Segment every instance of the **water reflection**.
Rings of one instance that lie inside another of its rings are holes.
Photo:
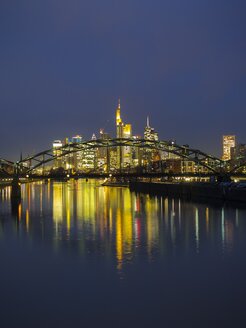
[[[127,263],[131,263],[143,256],[149,260],[164,259],[191,254],[198,256],[207,252],[212,252],[221,256],[230,255],[235,247],[244,239],[246,228],[244,217],[246,212],[244,209],[221,206],[211,206],[186,202],[179,199],[152,197],[148,195],[131,193],[127,188],[118,188],[102,187],[99,180],[71,180],[67,182],[30,183],[22,186],[22,202],[17,204],[10,204],[10,187],[0,190],[1,210],[1,236],[11,233],[17,234],[23,238],[31,238],[35,240],[43,240],[57,251],[68,249],[83,256],[88,256],[92,254],[103,256],[115,262],[116,267],[120,272]]]

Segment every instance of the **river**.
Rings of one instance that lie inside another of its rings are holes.
[[[22,185],[22,200],[20,204],[11,204],[10,187],[0,189],[0,327],[5,328],[12,327],[155,327],[245,327],[246,263],[246,208],[241,205],[230,205],[188,202],[183,200],[131,193],[128,188],[114,187],[103,187],[100,180],[71,180],[64,182],[54,181],[29,183]]]

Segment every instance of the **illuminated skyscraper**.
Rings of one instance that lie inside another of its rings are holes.
[[[151,162],[158,161],[160,160],[160,155],[159,151],[151,149],[152,148],[145,148],[143,154],[143,164],[146,165],[150,165]],[[144,139],[147,140],[154,141],[158,141],[158,134],[155,130],[154,128],[150,127],[149,118],[148,116],[147,118],[147,122],[144,132]]]
[[[86,149],[83,151],[82,166],[82,170],[87,172],[95,170],[96,165],[97,149],[95,148],[88,148],[90,149]],[[96,140],[96,137],[94,133],[93,134],[91,140]]]
[[[55,140],[53,143],[53,155],[57,157],[55,158],[54,163],[54,168],[57,168],[62,167],[62,157],[59,157],[62,153],[61,147],[64,145],[62,144],[61,140]]]
[[[119,138],[125,138],[127,139],[132,137],[132,128],[131,124],[124,124],[121,118],[121,111],[120,100],[119,98],[118,105],[118,106],[116,110],[116,137]],[[119,147],[117,147],[117,168],[122,168],[127,167],[131,164],[132,160],[131,151],[131,147],[129,146]]]
[[[83,151],[75,151],[77,152],[72,152],[65,154],[63,158],[64,168],[68,170],[80,170],[81,168],[82,159],[83,155]],[[73,144],[77,144],[82,142],[83,141],[83,137],[80,135],[75,135],[74,137],[70,138],[71,137],[66,137],[64,141],[64,145],[68,145],[68,146],[71,151],[76,149],[74,147],[73,149]]]
[[[235,147],[236,143],[236,139],[235,135],[224,135],[223,138],[223,152],[222,159],[225,160],[230,160],[231,158],[231,148]]]
[[[71,159],[67,162],[70,163],[70,167],[68,164],[68,168],[72,168],[71,167],[71,166],[76,170],[80,170],[82,165],[83,153],[83,151],[78,151],[71,154],[68,154],[68,155],[70,158]],[[83,137],[81,135],[77,135],[73,137],[72,136],[71,142],[74,143],[81,143],[83,141]]]
[[[97,169],[99,169],[101,171],[108,171],[109,173],[110,167],[110,148],[108,147],[99,147],[97,153]],[[103,140],[107,140],[111,138],[109,134],[102,129],[100,129],[99,138],[99,139]]]
[[[132,151],[131,146],[124,146],[123,149],[123,167],[130,167],[132,163]],[[131,124],[125,124],[123,128],[123,137],[126,138],[131,138],[132,136],[132,128]]]
[[[158,134],[159,133],[155,132],[154,128],[150,127],[149,118],[148,116],[147,119],[147,124],[144,131],[144,139],[149,140],[158,141]]]
[[[120,99],[118,101],[118,106],[116,110],[116,137],[119,138],[123,138],[123,127],[124,125],[121,118],[121,114]]]

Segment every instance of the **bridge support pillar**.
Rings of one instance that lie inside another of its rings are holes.
[[[17,202],[21,200],[21,186],[19,178],[20,167],[19,166],[19,162],[17,162],[14,167],[15,171],[14,170],[14,175],[11,186],[11,198],[12,202]]]
[[[18,176],[14,176],[13,181],[12,179],[11,190],[11,200],[14,201],[19,201],[21,198],[21,185],[19,179],[19,177]]]
[[[230,175],[225,173],[226,174],[219,174],[217,177],[217,182],[231,182],[232,180]]]

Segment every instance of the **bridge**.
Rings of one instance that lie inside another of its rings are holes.
[[[18,184],[19,178],[25,176],[31,175],[42,178],[44,174],[45,165],[60,159],[69,158],[73,154],[80,152],[82,154],[89,150],[97,151],[104,148],[106,152],[105,159],[105,167],[103,173],[100,167],[95,166],[95,168],[89,172],[80,172],[85,176],[100,176],[109,174],[112,170],[110,162],[110,150],[118,151],[119,160],[119,164],[118,168],[114,169],[113,174],[119,176],[186,176],[213,176],[221,180],[229,180],[231,176],[244,175],[240,170],[246,166],[244,158],[237,161],[224,161],[212,155],[210,155],[197,149],[190,148],[188,145],[181,145],[168,141],[161,141],[130,138],[116,138],[114,139],[102,139],[90,140],[77,143],[69,143],[59,147],[55,152],[53,148],[42,151],[36,154],[22,158],[15,162],[0,158],[0,171],[3,176],[7,176],[13,178],[14,184]],[[179,159],[195,163],[197,169],[193,172],[173,172],[163,165],[165,158],[155,161],[149,157],[147,159],[146,154],[150,154],[151,152],[155,152],[165,154],[171,154],[168,159]],[[126,147],[131,150],[138,149],[145,157],[145,165],[140,164],[133,166],[129,165],[125,168],[122,164],[122,150]],[[162,164],[157,167],[153,164],[158,162]],[[41,172],[37,173],[39,168],[41,168]]]
[[[109,157],[109,150],[112,149],[127,147],[136,148],[143,150],[155,151],[172,154],[181,159],[193,162],[202,167],[207,169],[207,172],[210,172],[216,175],[221,174],[233,175],[235,173],[246,165],[245,160],[240,159],[237,161],[224,161],[219,158],[196,149],[191,148],[187,145],[181,146],[169,141],[159,141],[142,139],[124,138],[120,138],[116,139],[101,139],[85,141],[78,143],[72,143],[66,144],[58,148],[59,151],[54,151],[54,148],[46,150],[19,160],[15,162],[1,158],[0,159],[0,170],[8,175],[12,176],[17,173],[21,175],[24,174],[34,173],[37,168],[42,167],[48,163],[53,162],[57,159],[65,158],[67,155],[78,152],[84,152],[87,150],[105,148],[107,152],[106,160],[107,174],[110,170]],[[96,173],[98,168],[95,168],[94,173]],[[118,171],[123,170],[123,168],[119,168]]]

